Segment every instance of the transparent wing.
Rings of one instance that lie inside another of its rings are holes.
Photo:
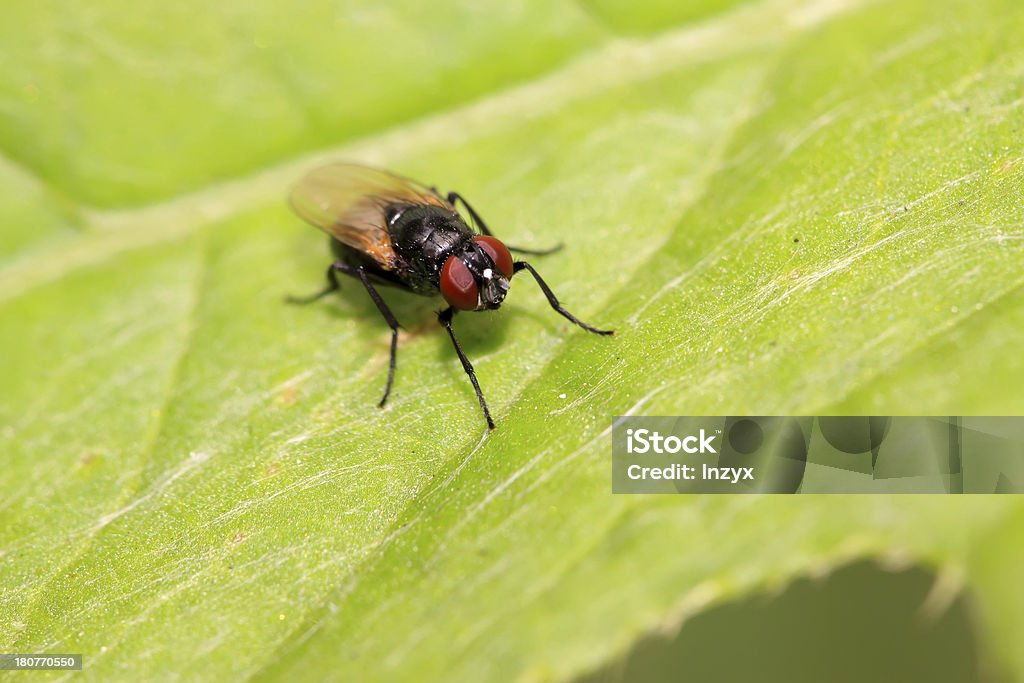
[[[293,210],[301,217],[343,243],[369,255],[385,269],[390,269],[394,264],[395,256],[387,228],[387,208],[396,204],[432,204],[454,211],[452,206],[430,189],[416,182],[378,169],[353,164],[335,163],[313,169],[291,190],[290,201]]]

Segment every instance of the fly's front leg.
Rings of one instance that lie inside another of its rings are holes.
[[[455,313],[455,308],[449,307],[438,315],[439,322],[447,331],[449,335],[465,371],[469,377],[473,386],[488,425],[489,429],[495,429],[495,424],[492,418],[481,390],[473,367],[471,363],[468,359],[456,337],[452,327],[452,319]]]
[[[533,267],[528,263],[524,261],[518,261],[513,264],[513,274],[517,273],[524,269],[529,271],[534,278],[545,295],[549,303],[554,310],[575,324],[588,331],[602,335],[610,335],[614,334],[614,330],[602,330],[594,327],[581,321],[565,309],[560,303],[554,293]]]

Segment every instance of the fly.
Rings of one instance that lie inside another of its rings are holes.
[[[352,164],[334,163],[311,170],[293,189],[289,203],[300,217],[330,235],[334,260],[327,270],[327,286],[309,297],[288,297],[291,303],[311,303],[339,289],[339,272],[359,280],[392,330],[387,386],[378,406],[384,406],[392,388],[396,366],[398,322],[378,292],[377,285],[393,286],[423,296],[441,295],[449,305],[437,315],[440,323],[446,330],[475,391],[489,428],[496,428],[475,373],[451,326],[457,311],[485,311],[499,308],[509,290],[511,278],[524,269],[531,274],[555,311],[584,330],[601,335],[611,335],[614,331],[598,329],[579,320],[562,306],[546,282],[527,261],[513,259],[511,253],[544,255],[561,249],[537,250],[508,247],[491,233],[482,219],[464,198],[454,191],[443,196],[435,189],[382,170]],[[458,202],[465,209],[479,233],[475,232],[455,207]]]

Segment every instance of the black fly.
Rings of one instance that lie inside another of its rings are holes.
[[[601,330],[582,322],[565,309],[535,269],[527,261],[513,261],[510,251],[541,256],[561,248],[539,251],[507,247],[491,234],[484,222],[463,197],[453,191],[443,198],[437,190],[384,171],[358,165],[335,163],[312,170],[292,191],[289,202],[299,216],[329,234],[335,260],[327,270],[327,287],[310,297],[288,299],[294,303],[309,303],[339,289],[338,272],[360,280],[392,331],[389,373],[386,388],[379,405],[383,407],[391,391],[396,365],[398,323],[374,285],[390,285],[424,296],[442,295],[449,305],[439,316],[471,381],[490,430],[495,427],[472,365],[461,348],[452,327],[452,319],[458,310],[479,311],[499,308],[509,290],[511,276],[525,269],[531,273],[555,311],[587,331],[603,335],[613,334],[612,330]],[[476,234],[454,207],[460,202],[482,234]]]

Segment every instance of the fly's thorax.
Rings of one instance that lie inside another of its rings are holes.
[[[472,239],[473,233],[459,216],[441,207],[427,205],[403,207],[388,227],[393,249],[401,264],[401,269],[409,287],[419,293],[438,292],[442,267],[450,256],[461,251]]]

